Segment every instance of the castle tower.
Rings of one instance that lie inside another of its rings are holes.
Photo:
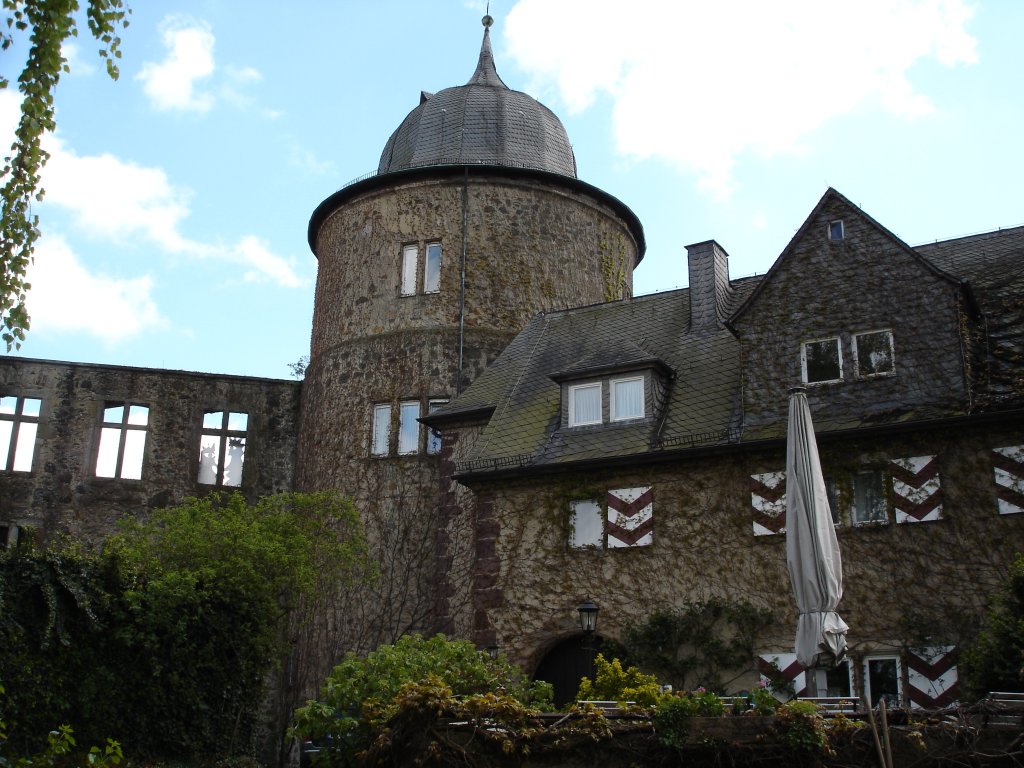
[[[574,155],[563,125],[551,111],[525,93],[509,89],[495,70],[487,18],[477,67],[467,84],[420,96],[420,101],[387,141],[376,174],[342,188],[318,205],[309,223],[309,243],[319,262],[310,359],[303,388],[296,486],[302,491],[337,490],[354,497],[381,563],[381,576],[373,599],[352,597],[340,610],[348,638],[322,641],[329,656],[355,645],[367,649],[411,630],[431,631],[439,476],[436,440],[415,420],[454,397],[490,363],[532,316],[539,312],[630,296],[633,270],[645,250],[641,223],[623,203],[577,178]]]

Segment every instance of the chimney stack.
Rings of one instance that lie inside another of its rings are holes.
[[[729,281],[728,254],[716,241],[711,240],[686,246],[688,262],[690,308],[690,332],[721,329],[728,306],[728,299],[731,289]]]

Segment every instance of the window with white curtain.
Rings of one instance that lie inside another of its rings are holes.
[[[588,384],[569,386],[569,427],[598,424],[602,422],[601,396],[602,392],[601,382]]]
[[[375,456],[387,456],[390,452],[390,438],[391,404],[378,404],[374,406],[371,453]]]
[[[644,380],[642,376],[625,379],[612,380],[610,384],[610,415],[611,421],[617,421],[631,419],[643,418],[645,414],[644,403]]]
[[[417,284],[418,262],[418,245],[408,245],[403,248],[402,272],[401,279],[401,295],[407,296],[416,294]]]
[[[398,446],[398,454],[413,454],[419,450],[419,427],[420,403],[416,401],[408,401],[400,403]]]

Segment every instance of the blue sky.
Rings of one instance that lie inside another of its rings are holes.
[[[48,142],[53,158],[43,177],[48,196],[38,207],[44,234],[38,248],[29,307],[33,322],[21,356],[287,378],[289,364],[308,351],[316,262],[306,243],[307,220],[318,203],[345,183],[374,169],[389,135],[418,102],[419,92],[463,84],[475,70],[484,4],[462,0],[316,1],[296,3],[183,0],[134,4],[119,82],[109,82],[85,30],[67,52],[72,69],[57,88],[58,131]],[[532,94],[562,117],[575,150],[580,178],[618,197],[635,211],[645,227],[649,252],[634,276],[637,294],[685,286],[685,245],[714,238],[729,252],[733,276],[765,272],[828,186],[833,186],[911,245],[1024,223],[1021,78],[1024,74],[1024,4],[1015,0],[860,0],[855,4],[816,0],[687,2],[663,0],[494,0],[492,37],[498,71],[509,86]],[[9,133],[17,110],[16,94],[0,91],[0,132]],[[17,75],[26,48],[22,40],[0,60],[4,75]]]

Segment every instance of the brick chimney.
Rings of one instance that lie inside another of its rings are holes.
[[[690,309],[690,331],[718,330],[727,314],[728,300],[731,290],[728,267],[728,254],[716,241],[711,240],[686,246],[688,262]]]

